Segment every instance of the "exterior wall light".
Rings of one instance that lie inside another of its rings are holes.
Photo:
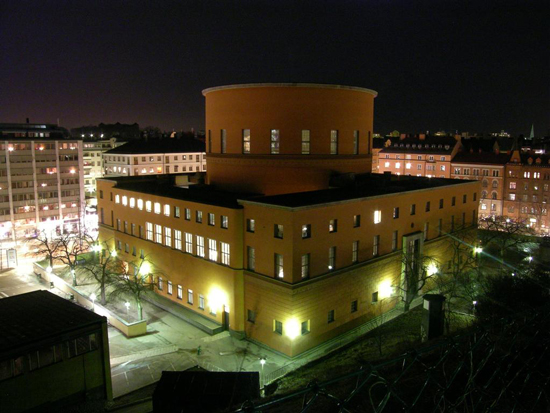
[[[292,340],[299,336],[300,332],[300,323],[295,319],[289,319],[285,324],[285,331],[287,336]]]

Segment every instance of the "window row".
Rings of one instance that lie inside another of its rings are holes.
[[[158,290],[164,291],[166,281],[166,292],[169,296],[174,294],[174,286],[171,280],[164,280],[162,277],[158,277],[156,285]],[[186,292],[185,297],[187,304],[191,305],[195,304],[195,292],[191,289],[187,289]],[[201,310],[205,310],[206,304],[205,296],[202,294],[198,294],[198,308]],[[184,291],[183,286],[178,284],[176,287],[176,295],[177,299],[182,300],[184,299]],[[210,306],[210,314],[216,315],[217,309],[215,306]]]

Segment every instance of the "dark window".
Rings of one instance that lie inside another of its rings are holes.
[[[304,335],[308,334],[310,331],[310,321],[308,320],[301,323],[301,334]]]
[[[393,212],[393,218],[395,219],[399,218],[399,207],[394,207]]]
[[[430,201],[426,202],[426,212],[429,212],[430,210]]]
[[[247,311],[247,321],[253,323],[255,323],[255,319],[256,315],[255,312],[249,309]]]
[[[373,293],[372,294],[372,303],[377,303],[378,301],[378,291],[377,291]]]
[[[359,227],[360,227],[361,221],[361,216],[359,215],[354,215],[353,220],[353,224],[354,228]]]
[[[276,238],[283,239],[283,225],[279,224],[275,224],[274,227],[274,237]]]
[[[442,209],[444,205],[444,201],[445,200],[441,199],[439,201],[439,209]]]
[[[330,310],[328,313],[328,323],[331,323],[335,321],[335,317],[334,310]]]
[[[358,309],[358,302],[359,301],[355,300],[351,302],[351,313],[353,313],[357,311]]]
[[[180,218],[180,208],[176,206],[174,208],[174,217],[176,218]]]
[[[274,325],[274,332],[278,334],[282,335],[283,329],[283,327],[282,322],[275,320]]]
[[[452,206],[455,206],[456,202],[456,198],[454,195],[452,198]]]
[[[414,204],[412,204],[410,210],[410,215],[415,215],[416,205]]]
[[[100,199],[103,199],[103,190],[98,191],[100,192]]]

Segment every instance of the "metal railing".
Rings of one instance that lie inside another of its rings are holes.
[[[444,338],[433,344],[422,347],[385,362],[363,366],[359,370],[319,383],[313,382],[308,386],[286,395],[246,402],[236,412],[424,412],[550,412],[550,308],[545,309],[488,326],[478,327],[461,336]]]

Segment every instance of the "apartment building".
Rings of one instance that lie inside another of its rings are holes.
[[[103,154],[104,176],[131,176],[206,172],[206,158],[204,142],[193,139],[164,138],[164,139],[135,140],[109,150]]]
[[[400,289],[406,281],[404,257],[419,257],[425,254],[445,262],[447,233],[476,225],[480,186],[479,181],[371,174],[373,105],[376,92],[366,89],[341,86],[298,84],[254,84],[205,89],[208,162],[207,185],[178,186],[172,176],[105,177],[98,181],[101,240],[108,241],[130,268],[138,269],[143,260],[149,262],[157,294],[190,310],[236,334],[294,357],[361,324],[400,303]]]
[[[549,235],[550,221],[548,215],[548,201],[550,197],[550,156],[536,153],[522,153],[516,148],[512,153],[509,161],[506,165],[506,177],[504,187],[504,216],[513,220],[526,223],[541,235]]]
[[[460,149],[461,145],[459,136],[454,137],[440,136],[427,136],[422,134],[418,137],[407,137],[403,135],[399,138],[387,139],[383,148],[378,152],[378,168],[377,172],[382,173],[387,172],[398,175],[406,175],[445,178],[450,178],[451,174],[451,160]]]
[[[90,141],[83,141],[83,157],[84,179],[84,185],[86,196],[88,196],[95,199],[96,195],[96,178],[103,176],[103,162],[102,157],[103,153],[109,150],[125,144],[125,142],[117,142],[115,137],[108,140]],[[94,206],[97,202],[93,202]]]
[[[83,152],[82,141],[69,139],[58,140],[59,136],[67,136],[55,126],[41,125],[46,127],[34,129],[41,132],[17,132],[3,135],[0,141],[0,239],[8,243],[3,247],[18,240],[34,236],[37,232],[45,228],[59,232],[77,230],[84,206]],[[28,126],[24,123],[20,129],[24,129]]]

